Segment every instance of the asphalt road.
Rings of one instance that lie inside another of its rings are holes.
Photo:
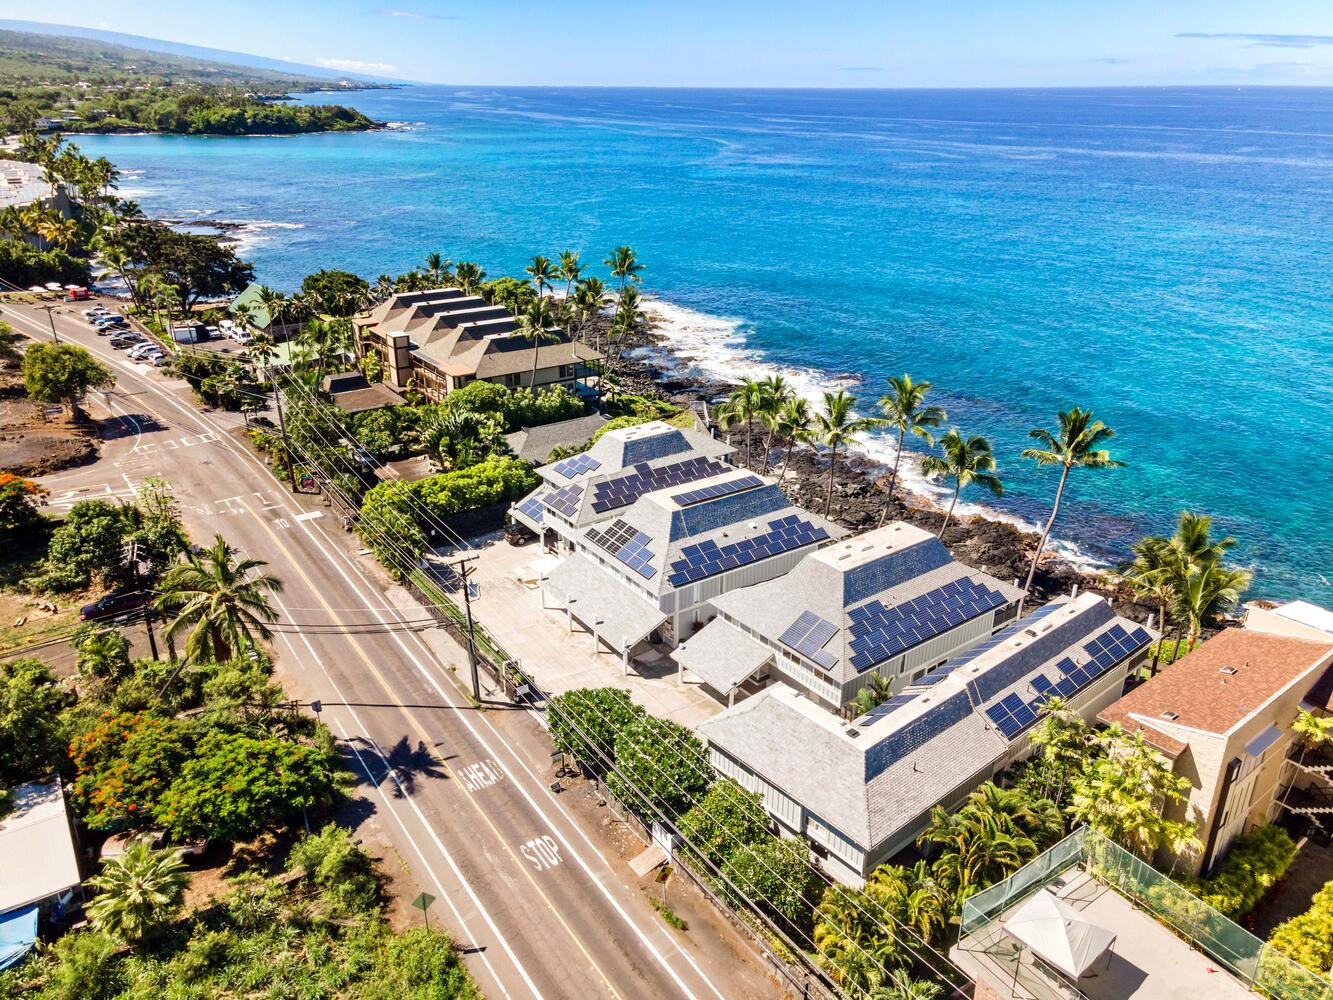
[[[777,996],[779,990],[733,930],[703,942],[668,929],[653,912],[619,856],[599,841],[599,831],[552,793],[549,747],[532,715],[521,710],[475,710],[452,680],[467,674],[462,650],[446,663],[416,630],[399,629],[345,633],[283,632],[276,639],[282,681],[296,698],[323,703],[322,719],[343,743],[360,781],[359,806],[384,830],[420,888],[440,898],[431,911],[467,950],[467,961],[487,997],[745,998]],[[276,602],[286,623],[390,625],[426,616],[398,611],[385,597],[386,577],[317,497],[291,496],[241,443],[240,416],[199,411],[184,383],[126,359],[83,323],[75,308],[64,306],[55,314],[60,337],[87,347],[116,370],[119,384],[105,403],[116,417],[98,463],[43,478],[56,509],[91,496],[131,496],[149,475],[162,475],[174,486],[188,529],[197,543],[219,532],[247,555],[264,559],[286,587]],[[2,317],[27,335],[50,338],[44,311],[5,304]]]

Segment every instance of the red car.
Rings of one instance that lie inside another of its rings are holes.
[[[142,608],[148,603],[149,595],[143,591],[113,593],[82,607],[80,611],[81,620],[87,620],[114,617]]]

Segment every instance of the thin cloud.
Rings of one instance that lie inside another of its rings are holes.
[[[343,70],[351,72],[380,73],[385,73],[394,71],[396,67],[391,64],[350,59],[330,58],[316,58],[315,63],[320,66],[327,68]]]
[[[871,73],[884,72],[887,68],[880,66],[842,66],[838,68],[843,72],[864,73]]]
[[[1175,34],[1175,38],[1244,41],[1258,47],[1303,48],[1301,49],[1333,45],[1333,35],[1270,34],[1250,33],[1213,33],[1191,32]]]
[[[415,11],[397,8],[378,8],[372,12],[377,16],[400,19],[453,21],[462,20],[457,16]]]

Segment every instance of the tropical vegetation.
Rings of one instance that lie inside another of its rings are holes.
[[[997,497],[1002,496],[1004,491],[1003,484],[995,473],[996,463],[990,442],[983,436],[964,437],[956,428],[947,432],[940,441],[941,455],[928,454],[922,457],[919,467],[924,475],[953,481],[953,488],[949,505],[939,531],[940,539],[948,527],[962,490],[975,482]]]

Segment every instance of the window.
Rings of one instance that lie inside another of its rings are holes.
[[[559,371],[559,378],[562,380],[567,380],[575,378],[575,365],[561,365]]]
[[[503,383],[506,387],[515,388],[519,386],[521,376],[517,373],[505,375],[503,378]]]

